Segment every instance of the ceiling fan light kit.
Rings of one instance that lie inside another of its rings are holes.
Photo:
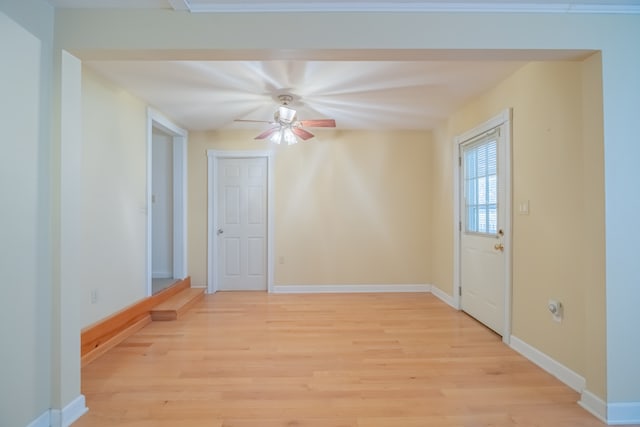
[[[235,119],[239,122],[252,122],[269,123],[276,126],[263,132],[254,138],[257,140],[267,139],[273,143],[280,144],[284,142],[288,145],[292,145],[297,143],[299,138],[305,141],[315,136],[311,133],[302,127],[335,127],[335,120],[331,119],[297,120],[297,111],[288,107],[289,103],[295,98],[291,95],[287,94],[281,94],[277,96],[282,105],[274,112],[274,122],[259,120],[251,120]]]
[[[291,128],[282,128],[272,134],[272,135],[269,139],[272,143],[280,144],[283,142],[287,142],[287,145],[292,145],[297,143],[298,141],[296,137]]]

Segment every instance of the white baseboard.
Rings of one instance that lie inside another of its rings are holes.
[[[384,292],[388,293],[393,292],[431,292],[431,285],[423,284],[369,284],[347,285],[275,285],[272,290],[273,293],[379,293]]]
[[[47,410],[25,427],[50,427],[50,410]]]
[[[79,396],[62,409],[50,409],[50,427],[68,427],[88,411],[85,402],[85,397],[82,395]]]
[[[432,294],[450,306],[457,310],[460,308],[456,306],[456,304],[454,298],[446,293],[436,286],[432,284],[431,289]]]
[[[622,402],[618,403],[607,403],[607,423],[610,425],[633,425],[640,424],[640,402]]]
[[[578,403],[583,408],[608,425],[635,425],[640,424],[640,402],[635,402],[607,403],[597,396],[585,389],[582,394],[581,399]]]
[[[587,390],[584,390],[581,394],[581,398],[578,403],[580,406],[602,421],[606,423],[607,421],[607,406],[606,402],[599,397]]]
[[[48,409],[37,418],[27,425],[26,427],[68,427],[82,416],[88,409],[85,404],[85,399],[83,395],[79,395],[79,396],[62,409]]]
[[[549,373],[553,375],[565,384],[577,392],[582,393],[586,386],[586,379],[576,373],[547,355],[516,337],[512,335],[510,338],[510,347]]]

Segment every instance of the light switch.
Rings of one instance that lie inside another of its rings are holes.
[[[518,213],[521,215],[529,215],[529,200],[525,200],[527,201],[520,202],[518,206]]]

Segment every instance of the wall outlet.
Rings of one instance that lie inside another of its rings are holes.
[[[548,302],[548,308],[552,315],[554,320],[558,322],[561,322],[563,317],[563,307],[561,302],[556,300],[550,299]]]
[[[98,291],[99,290],[95,289],[91,291],[91,304],[97,304],[98,302]]]

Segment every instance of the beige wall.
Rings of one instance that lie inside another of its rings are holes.
[[[275,150],[274,182],[275,258],[275,285],[356,284],[424,284],[429,282],[431,260],[430,255],[430,134],[426,132],[382,132],[344,131],[323,133],[320,129],[315,140]],[[189,145],[189,233],[190,273],[195,284],[206,284],[206,149],[264,149],[270,147],[262,143],[249,142],[256,132],[191,133]]]
[[[146,163],[147,123],[146,106],[138,99],[97,75],[87,67],[83,67],[82,86],[83,129],[81,183],[81,259],[76,260],[81,267],[81,311],[83,327],[99,320],[125,307],[146,296]],[[91,293],[94,289],[98,292],[98,301],[95,305],[91,303]]]
[[[604,289],[604,226],[602,154],[602,116],[598,101],[600,68],[598,58],[583,62],[533,62],[522,68],[490,91],[469,104],[455,114],[436,131],[437,149],[444,157],[451,156],[453,137],[487,120],[505,108],[513,107],[512,163],[513,229],[513,279],[512,334],[583,376],[587,377],[589,391],[605,396],[604,334],[601,326],[605,324],[604,312],[593,305]],[[434,263],[435,284],[451,295],[453,286],[448,263]],[[564,320],[560,323],[553,321],[547,309],[547,302],[550,297],[562,301],[564,308]],[[454,235],[448,221],[447,226],[433,241],[436,246],[447,245]],[[440,218],[450,217],[452,201],[450,196],[441,206]],[[527,200],[530,204],[530,215],[519,215],[515,206]],[[587,371],[585,353],[586,348],[599,355]],[[450,162],[442,172],[445,177],[453,174]],[[590,311],[586,311],[586,296],[591,294]],[[451,190],[451,182],[444,179],[445,188],[439,191]],[[599,325],[595,331],[586,327]]]
[[[432,199],[430,215],[432,219],[432,238],[430,242],[430,251],[432,258],[431,284],[453,296],[453,253],[454,249],[453,226],[454,219],[453,204],[453,173],[452,169],[454,156],[454,150],[451,142],[455,134],[449,121],[445,121],[433,131],[433,140],[432,149],[433,155],[431,179],[431,189]]]

